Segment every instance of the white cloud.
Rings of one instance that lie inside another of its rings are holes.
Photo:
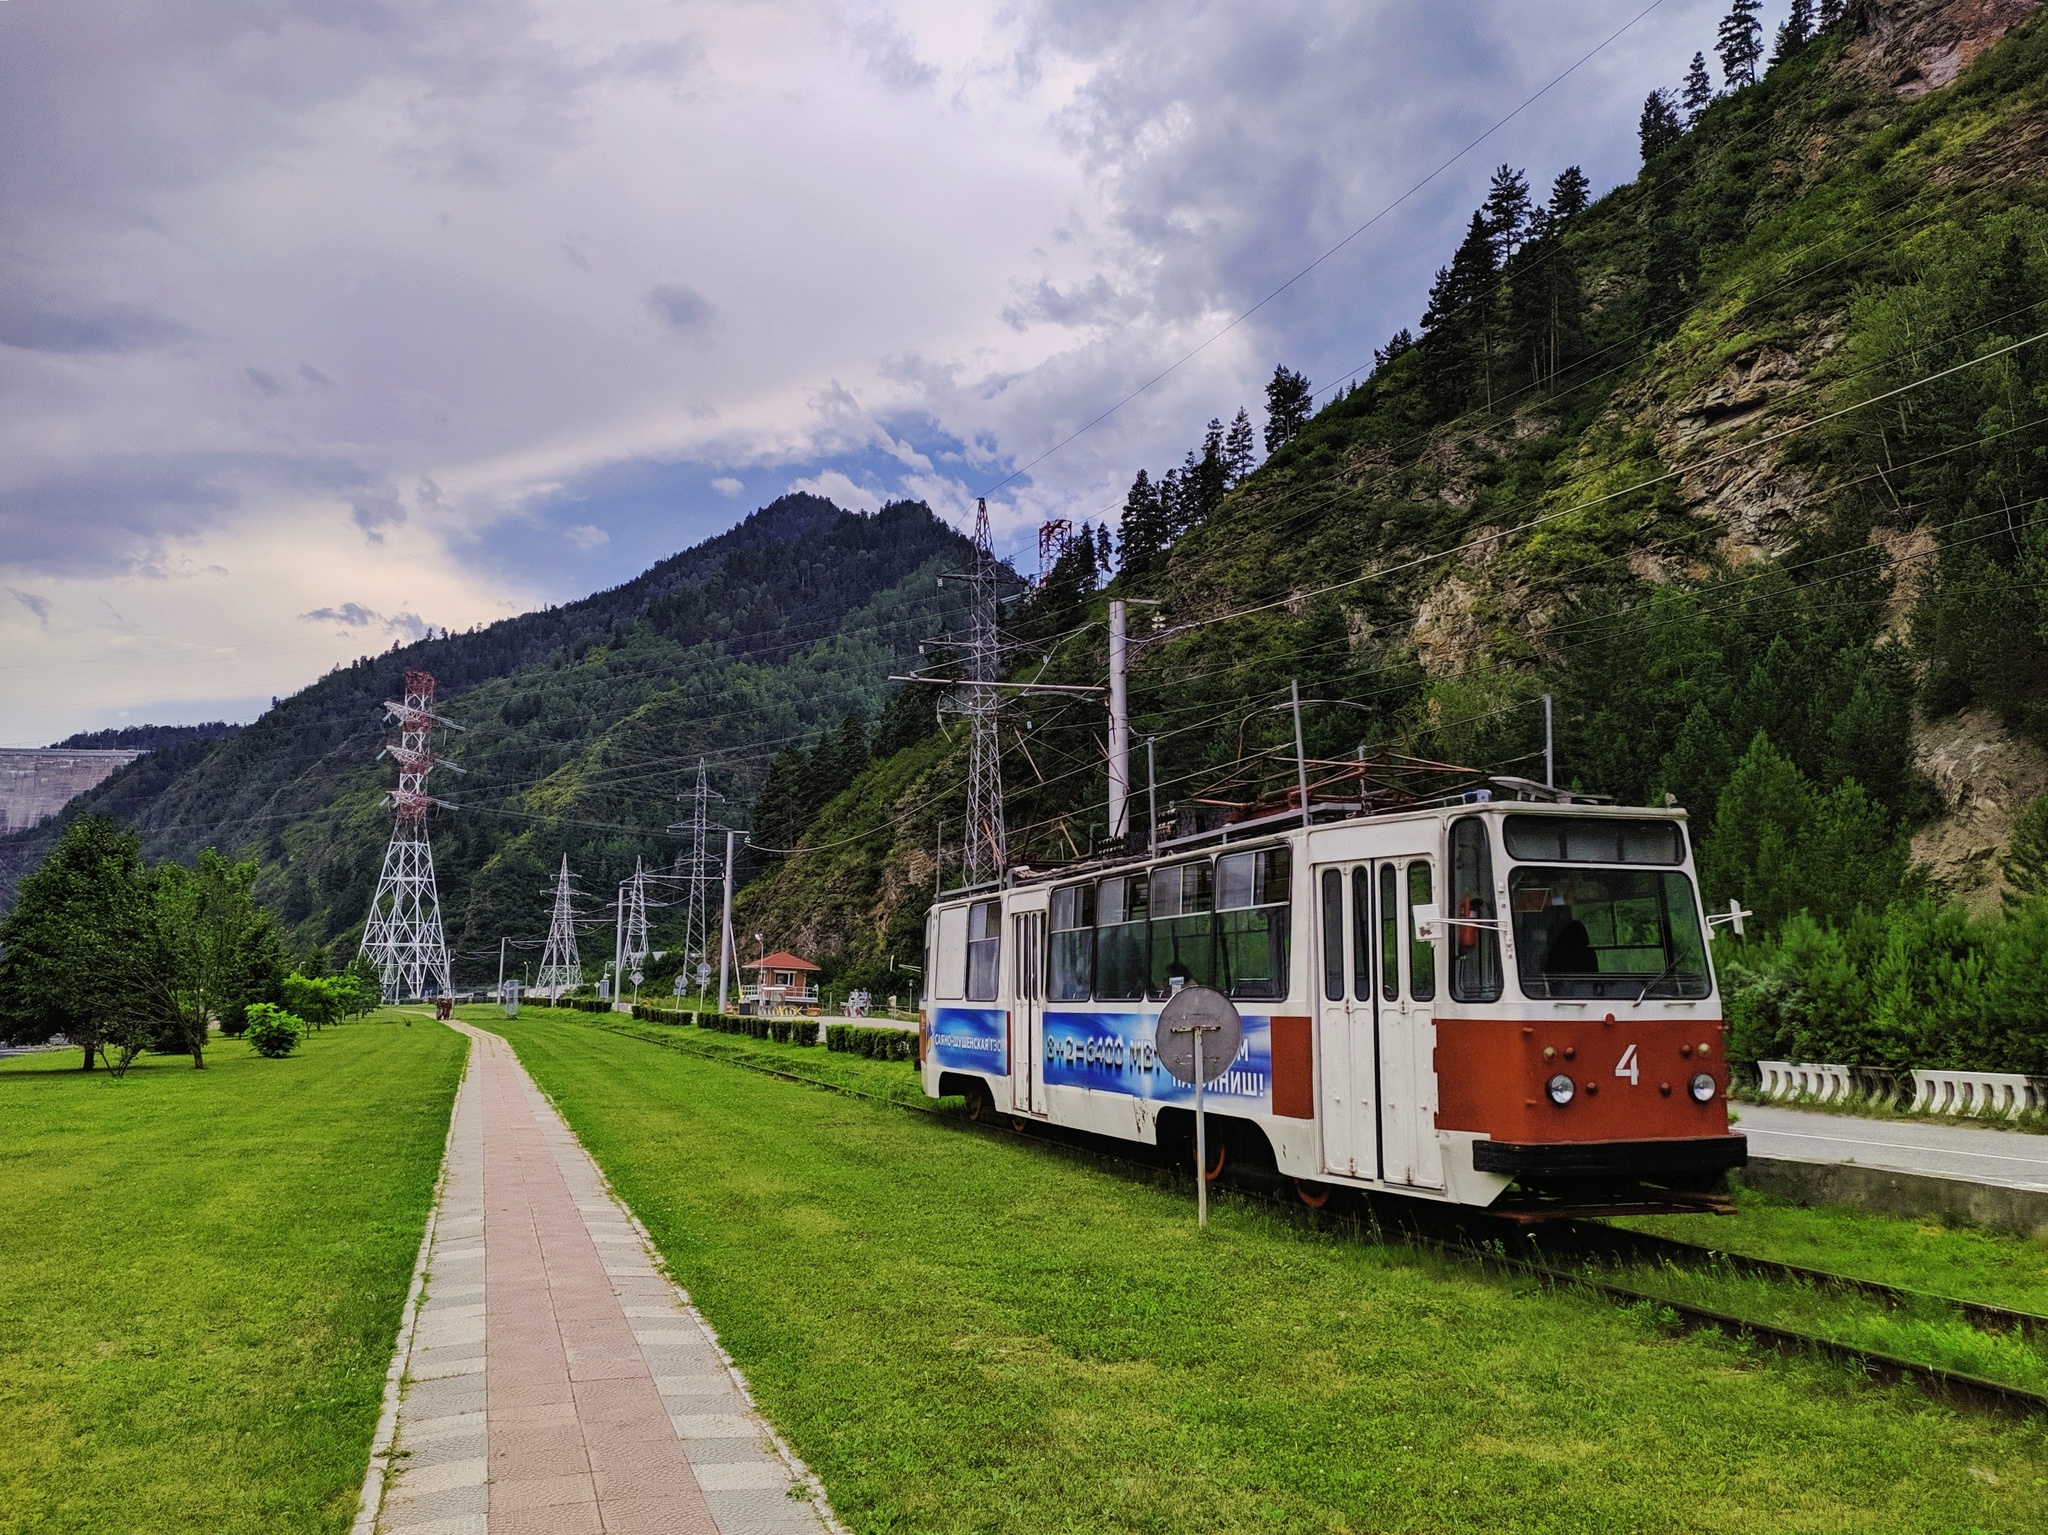
[[[77,665],[62,735],[129,703],[144,674],[180,697],[268,696],[318,670],[300,615],[325,608],[476,619],[627,575],[676,523],[663,496],[605,498],[628,471],[672,466],[704,515],[731,516],[746,484],[788,483],[867,508],[909,493],[964,522],[976,496],[1169,366],[1624,19],[1636,0],[1590,0],[1532,28],[1524,4],[1282,0],[1256,7],[847,0],[696,0],[621,0],[598,13],[558,0],[249,6],[243,0],[79,0],[0,7],[0,198],[10,220],[0,290],[0,581],[50,596],[52,653]],[[1134,468],[1175,462],[1209,418],[1252,403],[1276,360],[1334,378],[1419,312],[1424,285],[1501,157],[1546,178],[1576,158],[1604,185],[1631,171],[1636,106],[1710,38],[1719,0],[1676,0],[1345,255],[992,499],[999,530],[1019,542],[1043,515],[1111,516]],[[100,604],[131,615],[170,657],[232,652],[193,671],[124,672],[133,642]],[[54,707],[23,671],[0,669],[0,720]],[[0,604],[0,635],[36,652],[31,609]],[[563,536],[590,561],[505,552]]]

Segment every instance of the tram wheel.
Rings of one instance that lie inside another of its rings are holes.
[[[996,1110],[992,1095],[985,1084],[975,1081],[969,1084],[965,1091],[965,1108],[967,1117],[973,1122],[984,1123],[993,1120]]]
[[[1298,1177],[1292,1180],[1295,1191],[1302,1204],[1311,1209],[1320,1210],[1326,1206],[1331,1196],[1332,1191],[1329,1187],[1306,1182]]]
[[[1219,1138],[1213,1147],[1213,1165],[1204,1170],[1203,1175],[1205,1181],[1212,1183],[1218,1180],[1223,1173],[1227,1157],[1227,1147],[1225,1142]]]

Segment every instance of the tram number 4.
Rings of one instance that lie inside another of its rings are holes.
[[[1631,1043],[1625,1050],[1614,1070],[1614,1076],[1625,1077],[1634,1085],[1639,1083],[1640,1069],[1637,1057],[1637,1046]]]

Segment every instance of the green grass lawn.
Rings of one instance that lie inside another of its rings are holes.
[[[0,1059],[0,1532],[345,1531],[354,1511],[401,1311],[441,1155],[465,1043],[449,1029],[386,1015],[317,1033],[296,1056],[264,1061],[239,1041],[216,1041],[200,1074],[182,1057],[143,1057],[123,1082],[77,1071],[77,1052]]]
[[[558,1015],[510,1022],[478,1016],[506,1034],[641,1218],[741,1365],[765,1410],[820,1475],[842,1520],[865,1531],[1962,1531],[2048,1528],[2048,1442],[2042,1427],[1947,1409],[1910,1388],[1874,1387],[1820,1362],[1754,1356],[1720,1340],[1666,1336],[1654,1320],[1582,1295],[1556,1295],[1400,1249],[1320,1235],[1304,1223],[1225,1197],[1200,1235],[1185,1197],[1044,1149],[755,1073]],[[671,1041],[814,1072],[903,1083],[909,1069],[679,1030]]]

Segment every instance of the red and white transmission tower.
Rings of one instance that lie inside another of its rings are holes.
[[[426,776],[438,765],[462,770],[433,756],[430,741],[436,725],[462,728],[432,712],[435,678],[425,671],[410,670],[405,673],[403,702],[386,702],[385,711],[399,726],[400,736],[379,754],[394,758],[400,769],[399,786],[389,794],[396,822],[359,950],[377,965],[385,1003],[453,991],[426,822],[429,806],[456,808],[425,793]]]
[[[1042,586],[1059,560],[1065,555],[1075,536],[1074,525],[1068,518],[1058,517],[1041,522],[1038,533],[1038,574],[1036,584]]]

